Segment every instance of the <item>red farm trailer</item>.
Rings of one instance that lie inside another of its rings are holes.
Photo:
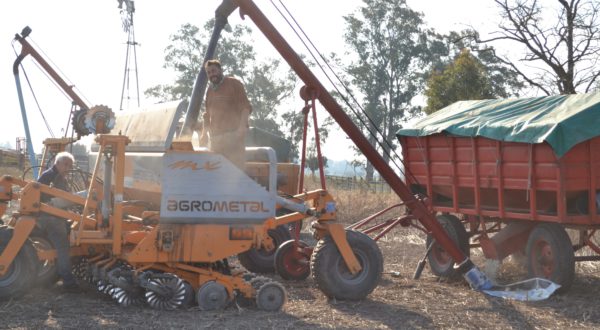
[[[501,260],[512,254],[525,254],[529,276],[547,278],[561,285],[564,292],[573,283],[576,261],[600,260],[600,248],[593,240],[594,234],[600,227],[600,110],[600,94],[589,94],[498,100],[464,101],[455,103],[423,119],[409,129],[402,129],[397,133],[402,149],[407,183],[413,192],[425,195],[433,210],[438,212],[438,220],[468,256],[469,248],[481,247],[487,259]],[[433,273],[442,276],[451,271],[451,258],[429,238],[428,260]],[[575,252],[586,247],[594,252],[575,257]],[[573,229],[575,234],[568,235],[566,228]]]

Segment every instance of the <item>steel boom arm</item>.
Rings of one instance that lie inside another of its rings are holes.
[[[19,42],[22,46],[20,55],[18,56],[13,65],[13,71],[14,75],[18,75],[18,68],[23,59],[28,55],[32,56],[59,86],[71,99],[76,105],[83,109],[89,110],[89,107],[77,93],[73,90],[73,86],[69,85],[52,67],[32,46],[25,38],[31,33],[31,29],[26,26],[20,34],[16,34],[14,39]]]
[[[395,192],[405,203],[415,216],[432,234],[435,238],[453,258],[461,266],[460,268],[463,273],[474,267],[472,263],[450,238],[424,203],[416,199],[404,183],[354,124],[348,116],[296,53],[255,4],[250,0],[233,0],[240,8],[240,14],[249,16],[256,25],[306,85],[318,92],[318,99],[329,113]]]

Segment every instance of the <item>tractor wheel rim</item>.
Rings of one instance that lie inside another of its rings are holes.
[[[309,267],[308,257],[302,253],[292,246],[285,254],[283,260],[283,264],[284,268],[288,274],[295,276],[299,276],[305,273]]]

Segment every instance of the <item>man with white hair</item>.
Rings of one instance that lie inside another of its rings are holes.
[[[70,252],[70,243],[68,235],[68,228],[69,224],[66,220],[46,213],[41,213],[38,223],[42,230],[46,231],[47,237],[53,245],[57,252],[56,267],[58,275],[62,278],[63,282],[62,288],[68,291],[75,291],[79,288],[76,280],[71,271]],[[59,189],[66,191],[70,191],[66,175],[72,168],[75,161],[73,155],[67,152],[61,152],[56,155],[54,165],[42,173],[37,182]],[[42,196],[42,202],[48,202],[51,196]]]

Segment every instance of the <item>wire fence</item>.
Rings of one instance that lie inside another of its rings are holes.
[[[392,191],[389,185],[385,181],[381,180],[368,181],[362,177],[350,177],[342,176],[326,175],[327,182],[330,187],[342,190],[352,190],[369,191],[375,193],[391,193]]]

